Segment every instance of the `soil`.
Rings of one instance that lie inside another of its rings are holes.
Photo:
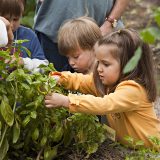
[[[138,30],[144,29],[148,24],[151,18],[152,10],[155,6],[160,6],[160,0],[132,0],[126,11],[122,17],[126,27],[129,28],[131,28],[130,27],[135,29]],[[131,150],[122,146],[114,144],[114,143],[108,140],[107,140],[100,146],[97,152],[89,157],[88,160],[124,160],[126,156],[127,155],[131,155],[133,152],[133,150]],[[157,43],[151,46],[154,52],[153,55],[156,66],[158,80],[157,81],[159,84],[160,87],[160,76],[159,78],[160,72],[160,42]],[[82,160],[86,159],[84,155],[82,154],[73,153],[71,150],[71,153],[65,154],[65,157],[61,157],[60,160]],[[159,110],[160,106],[160,99],[158,99],[156,103],[156,109]],[[157,160],[159,159],[160,160],[160,155],[159,153],[158,158],[154,158]],[[154,23],[151,25],[155,25]],[[160,88],[159,86],[159,90],[160,92]],[[137,159],[139,158],[135,158],[133,159]],[[157,113],[158,115],[158,110]]]

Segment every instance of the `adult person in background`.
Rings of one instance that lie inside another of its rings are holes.
[[[101,30],[103,35],[115,29],[123,28],[123,24],[120,19],[120,18],[125,10],[129,2],[129,0],[99,0],[101,1],[95,0],[38,0],[37,8],[39,8],[35,16],[35,21],[34,28],[37,34],[47,59],[54,64],[55,68],[59,71],[61,71],[66,64],[68,63],[66,58],[60,55],[58,51],[57,42],[57,34],[60,27],[66,20],[79,17],[86,15],[95,19]]]
[[[0,16],[0,47],[5,47],[3,46],[10,45],[11,44],[13,39],[13,35],[12,31],[11,26],[8,20],[3,17]]]

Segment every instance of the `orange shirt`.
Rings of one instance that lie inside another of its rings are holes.
[[[77,90],[88,95],[82,95],[70,94],[68,95],[70,102],[69,108],[71,112],[80,112],[97,115],[106,115],[110,125],[116,132],[117,140],[123,144],[127,144],[124,138],[126,135],[132,137],[136,140],[144,140],[145,146],[150,147],[154,145],[149,141],[148,136],[155,136],[160,138],[160,121],[158,120],[154,111],[153,104],[148,100],[146,90],[139,84],[132,80],[124,81],[119,84],[116,88],[114,93],[111,93],[102,97],[98,97],[94,84],[92,75],[87,75],[79,74],[75,73],[73,74],[69,72],[62,72],[62,75],[59,81],[59,83],[67,89],[73,90]]]

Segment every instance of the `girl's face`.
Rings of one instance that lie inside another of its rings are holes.
[[[120,75],[120,61],[119,63],[118,58],[113,57],[112,53],[116,51],[117,49],[115,45],[100,45],[102,46],[95,45],[95,52],[98,63],[98,65],[97,69],[100,79],[104,85],[111,86],[115,84],[118,80]]]
[[[7,16],[3,16],[10,22],[12,29],[12,31],[15,32],[20,25],[20,20],[21,16],[14,16],[14,14],[11,18],[10,15],[5,15]]]
[[[95,62],[95,55],[94,55],[92,50],[86,50],[78,49],[77,51],[71,54],[68,54],[67,56],[69,63],[71,66],[76,72],[86,74],[90,72],[93,68],[92,68]]]

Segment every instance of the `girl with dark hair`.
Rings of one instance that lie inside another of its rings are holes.
[[[148,139],[149,136],[154,136],[160,138],[160,121],[158,120],[154,111],[153,104],[156,98],[156,87],[154,79],[154,72],[150,47],[142,41],[136,31],[129,29],[122,29],[122,30],[114,32],[101,38],[96,43],[94,47],[94,52],[96,56],[97,62],[93,75],[86,75],[75,73],[65,72],[61,72],[59,78],[58,83],[67,89],[76,90],[88,95],[82,95],[70,94],[67,96],[55,93],[50,94],[45,97],[45,103],[47,108],[54,108],[62,106],[69,108],[70,112],[79,112],[97,115],[105,115],[108,120],[110,127],[116,131],[116,139],[123,144],[127,143],[124,139],[125,136],[133,137],[135,141],[139,140],[143,140],[146,147],[154,147],[158,150],[160,149]],[[133,56],[135,52],[141,46],[142,54],[137,66],[129,73],[123,73],[124,68],[128,62]],[[54,76],[54,72],[50,74]]]

